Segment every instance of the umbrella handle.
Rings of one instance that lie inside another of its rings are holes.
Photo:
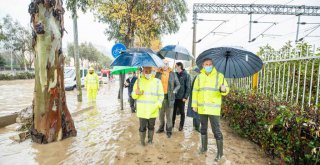
[[[224,85],[225,76],[227,67],[228,57],[229,59],[229,57],[227,53],[225,66],[224,72],[223,76],[224,74],[223,81],[222,85]]]
[[[137,84],[137,88],[140,92],[140,71],[138,71],[138,78],[137,82],[138,80]]]

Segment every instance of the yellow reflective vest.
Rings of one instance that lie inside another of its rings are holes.
[[[99,89],[99,78],[97,74],[96,73],[90,74],[88,73],[85,79],[85,84],[84,84],[87,89],[97,89],[95,90]]]
[[[197,108],[199,114],[213,115],[220,116],[221,110],[222,96],[226,96],[229,92],[229,88],[226,80],[224,80],[224,76],[224,75],[220,73],[214,68],[213,68],[212,72],[208,75],[207,76],[204,69],[202,69],[200,74],[197,77],[194,83],[194,85],[192,93],[192,106],[193,108]],[[224,81],[224,85],[226,86],[226,92],[222,94],[219,90],[221,85],[223,84],[223,79]]]
[[[132,93],[132,98],[137,100],[136,101],[137,117],[146,119],[155,118],[158,116],[159,110],[161,108],[164,97],[163,87],[161,81],[158,79],[153,77],[148,80],[143,75],[140,79],[139,86],[141,91],[143,91],[143,95],[136,95],[135,90],[136,92],[138,81],[138,80],[135,82]]]

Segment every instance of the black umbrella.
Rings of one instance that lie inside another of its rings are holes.
[[[218,72],[223,73],[225,78],[241,78],[248,77],[256,73],[262,69],[263,63],[261,59],[256,55],[253,53],[246,50],[240,48],[230,47],[219,47],[215,48],[212,48],[207,50],[203,52],[197,57],[196,62],[197,66],[202,69],[202,63],[204,59],[209,58],[213,60],[213,64],[217,70]]]

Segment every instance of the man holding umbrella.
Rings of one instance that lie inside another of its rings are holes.
[[[168,60],[164,60],[164,62],[165,66],[161,68],[157,74],[156,73],[156,78],[160,79],[162,83],[164,94],[164,99],[161,110],[160,111],[160,125],[158,131],[157,129],[157,133],[161,133],[164,132],[165,120],[165,116],[166,118],[166,129],[167,137],[170,138],[172,134],[172,125],[173,107],[175,100],[175,95],[179,89],[180,85],[179,81],[174,72],[173,73],[169,67],[168,68],[169,62]]]
[[[223,155],[223,136],[220,130],[220,114],[221,110],[222,96],[226,96],[229,92],[229,88],[223,74],[219,73],[213,66],[213,62],[211,58],[205,58],[202,62],[202,68],[201,73],[197,77],[194,83],[192,94],[192,106],[194,111],[198,113],[200,117],[201,127],[201,142],[202,146],[199,152],[203,153],[207,151],[208,135],[207,136],[208,121],[210,118],[211,127],[216,141],[218,152],[215,160],[219,161]]]
[[[140,125],[139,129],[140,141],[143,146],[145,145],[146,130],[148,129],[148,144],[152,144],[153,139],[154,129],[156,118],[157,117],[159,113],[159,109],[161,108],[164,96],[163,89],[162,85],[160,80],[153,77],[152,72],[152,67],[143,67],[143,76],[139,79],[138,79],[134,85],[132,93],[132,99],[136,99],[137,109],[137,116],[139,119]]]

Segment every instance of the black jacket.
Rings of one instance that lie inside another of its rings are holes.
[[[180,83],[180,87],[178,91],[175,95],[175,98],[178,99],[183,99],[183,98],[187,99],[189,97],[191,90],[190,91],[191,87],[190,89],[191,83],[191,79],[189,74],[184,70],[180,73],[176,72],[176,75]]]
[[[136,75],[135,77],[134,75],[131,80],[130,82],[130,78],[127,78],[126,81],[129,85],[127,86],[124,87],[128,87],[128,93],[129,97],[130,97],[133,90],[133,87],[137,79]]]

